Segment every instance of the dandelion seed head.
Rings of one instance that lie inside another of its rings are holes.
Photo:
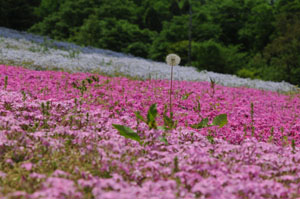
[[[175,54],[171,54],[167,55],[166,59],[166,63],[171,66],[175,66],[179,64],[181,60],[179,56]]]

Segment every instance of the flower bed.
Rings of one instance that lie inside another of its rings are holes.
[[[169,80],[151,80],[139,81],[118,77],[112,78],[86,73],[70,73],[47,71],[34,71],[16,67],[1,65],[0,73],[0,197],[33,198],[183,198],[300,198],[300,151],[298,147],[300,143],[300,95],[284,95],[272,92],[245,88],[231,88],[203,82],[173,81],[173,120],[178,122],[176,128],[168,130],[163,116],[168,115]],[[152,128],[135,116],[138,110],[141,117],[146,118],[148,110],[154,103],[157,108],[156,125],[165,128]],[[207,119],[210,124],[216,116],[225,113],[229,122],[223,127],[204,125],[194,125]],[[112,124],[124,125],[132,130],[138,135],[140,142],[125,138]]]

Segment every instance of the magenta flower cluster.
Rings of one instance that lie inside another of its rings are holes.
[[[169,80],[132,80],[122,77],[107,77],[86,73],[71,73],[52,71],[34,71],[18,67],[0,65],[0,198],[81,198],[92,197],[98,199],[108,199],[159,198],[164,199],[187,198],[240,199],[251,198],[300,198],[300,192],[300,103],[300,94],[288,95],[267,91],[245,88],[231,88],[204,82],[175,81],[173,85],[173,119],[178,121],[177,128],[172,130],[151,129],[144,123],[136,119],[134,112],[138,111],[145,117],[150,106],[156,102],[158,114],[157,122],[161,127],[164,123],[162,115],[168,110]],[[214,117],[221,114],[226,114],[229,122],[224,127],[212,126],[197,129],[190,127],[205,118],[211,122]],[[18,168],[24,181],[32,181],[39,185],[31,189],[21,186],[13,187],[12,183],[8,183],[15,168]],[[134,130],[142,140],[142,144],[122,137],[112,124],[124,125]],[[56,162],[64,162],[56,154],[66,154],[62,159],[73,161],[63,166]],[[48,169],[43,169],[45,161],[52,166]],[[160,140],[163,135],[167,142]]]

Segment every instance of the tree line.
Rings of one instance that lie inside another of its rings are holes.
[[[183,65],[192,65],[201,70],[206,70],[223,73],[233,74],[243,77],[255,78],[276,81],[286,81],[300,86],[300,0],[75,0],[7,0],[0,2],[0,26],[27,31],[42,35],[47,35],[54,39],[72,42],[86,46],[92,46],[126,53],[155,60],[163,61],[167,53],[176,53],[181,56]]]

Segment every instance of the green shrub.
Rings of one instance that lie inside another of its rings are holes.
[[[236,74],[240,77],[245,78],[257,79],[260,79],[259,72],[260,72],[259,69],[253,68],[244,68],[240,69]]]
[[[224,73],[234,73],[244,66],[246,62],[246,53],[239,53],[239,46],[231,46],[227,47],[213,40],[209,40],[199,43],[193,43],[192,50],[193,60],[192,65],[201,70],[205,69],[209,71]]]

